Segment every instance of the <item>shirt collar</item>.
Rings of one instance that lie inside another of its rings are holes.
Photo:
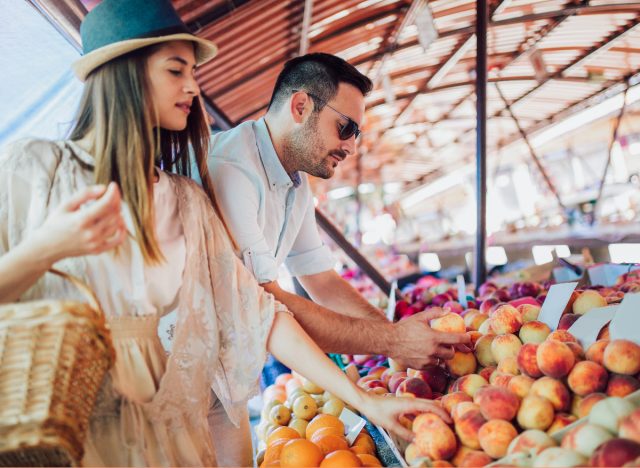
[[[254,122],[254,131],[256,138],[257,145],[259,153],[269,184],[270,189],[274,189],[278,187],[288,187],[293,186],[297,188],[301,183],[301,178],[298,172],[296,172],[290,176],[285,170],[275,150],[264,118],[261,118]]]

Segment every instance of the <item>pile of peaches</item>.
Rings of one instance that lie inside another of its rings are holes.
[[[625,398],[640,389],[640,345],[626,340],[610,340],[607,327],[601,331],[596,341],[585,350],[567,330],[575,320],[592,309],[621,301],[625,292],[635,292],[640,283],[637,276],[625,277],[615,288],[591,288],[574,293],[562,316],[557,330],[553,331],[537,318],[547,289],[534,283],[519,283],[506,290],[487,284],[481,289],[482,295],[463,311],[452,291],[432,295],[429,306],[444,308],[447,314],[430,322],[435,330],[470,334],[474,353],[456,352],[453,358],[439,365],[422,370],[406,369],[390,358],[388,367],[376,365],[380,360],[374,356],[353,356],[350,360],[374,366],[358,368],[364,375],[356,383],[368,392],[431,399],[439,402],[451,415],[454,424],[449,425],[433,414],[407,414],[401,421],[415,433],[415,440],[405,448],[405,459],[412,466],[483,466],[507,456],[520,455],[507,464],[524,466],[617,466],[640,461],[640,416]],[[551,436],[582,417],[589,422],[571,430],[559,446]],[[423,301],[430,292],[413,290],[411,300]],[[399,317],[412,315],[402,311],[405,306],[399,304]],[[613,414],[619,416],[615,424],[606,421]],[[623,417],[625,430],[618,433],[618,426]],[[429,307],[419,303],[417,309]]]

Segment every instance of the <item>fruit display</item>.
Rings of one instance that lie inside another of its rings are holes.
[[[453,424],[449,425],[433,414],[406,414],[400,421],[415,433],[415,440],[407,445],[397,441],[409,466],[483,466],[515,453],[528,452],[527,460],[520,454],[516,466],[582,466],[588,463],[618,463],[611,455],[603,456],[602,451],[612,452],[606,444],[613,440],[611,447],[634,454],[633,443],[640,430],[629,421],[618,434],[618,424],[630,411],[619,409],[616,402],[640,389],[640,346],[630,340],[610,340],[607,326],[600,331],[597,341],[586,349],[567,331],[576,320],[592,309],[621,302],[625,293],[640,290],[640,278],[635,273],[620,279],[614,287],[593,287],[575,290],[565,308],[555,331],[537,319],[550,284],[516,283],[507,288],[490,283],[481,286],[478,297],[468,296],[468,308],[463,308],[457,301],[457,291],[447,284],[425,287],[415,286],[404,291],[406,297],[396,304],[396,319],[402,320],[424,310],[439,308],[446,314],[431,322],[432,328],[446,332],[463,332],[470,335],[474,353],[456,352],[452,359],[422,370],[406,369],[390,358],[386,364],[384,356],[344,356],[351,371],[360,374],[357,385],[369,392],[432,399],[439,402],[452,416]],[[600,422],[571,436],[579,441],[577,449],[568,443],[558,444],[552,437],[582,418],[595,418]],[[597,415],[604,411],[610,418]]]
[[[338,418],[345,407],[356,413],[353,408],[307,379],[294,373],[279,375],[274,385],[267,387],[263,393],[264,405],[261,412],[261,420],[254,429],[259,442],[256,464],[260,467],[322,467],[326,468],[349,467],[374,467],[382,465],[376,454],[376,448],[372,437],[363,429],[350,446],[347,440],[344,423]]]

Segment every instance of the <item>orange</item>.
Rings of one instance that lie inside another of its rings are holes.
[[[381,467],[382,465],[378,458],[372,455],[366,454],[359,454],[357,455],[361,462],[363,467]]]
[[[264,462],[268,464],[268,463],[272,463],[280,459],[281,452],[284,446],[290,439],[278,439],[268,446],[264,454]]]
[[[286,426],[281,426],[272,431],[268,436],[266,442],[268,447],[275,441],[279,439],[295,439],[300,438],[300,434],[294,429]]]
[[[345,437],[340,435],[332,434],[327,434],[319,436],[315,436],[312,441],[320,448],[324,456],[332,452],[339,450],[348,450],[349,447]]]
[[[318,430],[322,428],[331,427],[339,430],[340,435],[344,435],[344,425],[340,419],[332,415],[326,414],[319,414],[313,418],[310,422],[307,427],[306,434],[307,439],[311,440],[314,433]]]
[[[284,446],[280,455],[280,467],[318,467],[323,457],[321,450],[313,443],[305,439],[295,439],[287,442]]]
[[[352,452],[348,450],[338,450],[327,455],[324,459],[320,465],[321,468],[337,468],[358,467],[362,466],[360,459]]]
[[[313,436],[309,438],[307,432],[307,439],[308,439],[315,443],[320,438],[330,434],[338,436],[344,437],[339,428],[331,427],[323,427],[325,428],[318,429],[314,432]]]
[[[375,453],[375,444],[372,438],[367,434],[360,433],[356,438],[352,446],[359,446],[365,448],[369,454],[374,455]]]
[[[369,447],[362,445],[353,445],[349,448],[355,455],[366,454],[373,455],[373,453],[370,449]]]

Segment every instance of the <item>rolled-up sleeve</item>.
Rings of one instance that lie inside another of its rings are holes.
[[[302,276],[320,273],[326,271],[333,269],[335,265],[335,260],[328,246],[324,245],[320,237],[315,217],[315,210],[310,196],[303,223],[290,253],[287,257],[285,264],[292,276]]]
[[[251,175],[242,168],[233,163],[220,161],[220,163],[210,164],[211,173],[216,201],[226,224],[240,250],[243,263],[252,272],[258,283],[262,284],[277,280],[278,274],[278,269],[274,253],[269,247],[258,222],[258,215],[260,207],[260,194],[256,187],[256,181],[251,180]]]

